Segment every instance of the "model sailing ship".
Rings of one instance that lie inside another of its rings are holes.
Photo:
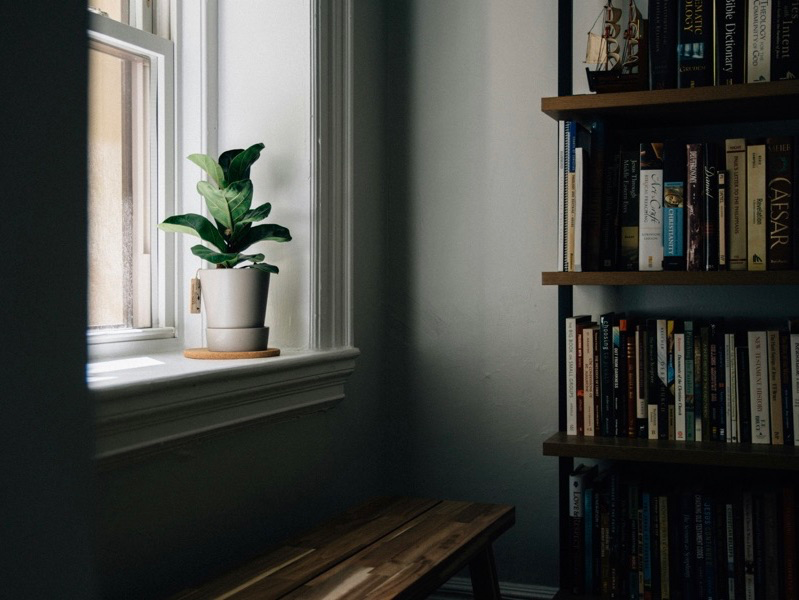
[[[622,10],[613,5],[613,0],[608,0],[588,34],[585,63],[592,66],[586,67],[589,89],[595,92],[616,92],[648,89],[648,63],[646,45],[646,29],[647,21],[643,18],[634,0],[629,1],[627,26],[622,33],[621,26]],[[600,34],[595,32],[601,18],[602,22]],[[621,34],[623,42],[618,41]]]

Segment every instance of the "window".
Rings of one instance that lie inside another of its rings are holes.
[[[164,299],[170,294],[171,278],[167,276],[166,250],[153,234],[156,219],[172,207],[174,104],[172,98],[173,48],[171,42],[124,23],[142,20],[140,7],[133,0],[129,3],[102,1],[98,14],[93,10],[89,20],[89,126],[88,137],[89,229],[88,252],[89,276],[89,344],[174,336],[174,316]]]

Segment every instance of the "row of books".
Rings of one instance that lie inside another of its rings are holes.
[[[797,598],[797,538],[796,534],[797,490],[795,481],[735,482],[706,475],[703,483],[679,484],[669,489],[646,473],[614,466],[600,472],[597,466],[579,465],[569,477],[570,573],[573,593],[594,595],[601,598],[658,599],[779,599]]]
[[[799,72],[799,21],[795,0],[649,0],[649,56],[651,89],[681,88],[794,79]]]
[[[760,139],[729,138],[721,142],[694,143],[676,140],[619,147],[608,160],[598,158],[601,172],[591,164],[588,150],[577,146],[577,123],[565,121],[560,123],[560,148],[558,271],[618,270],[625,271],[689,270],[694,271],[737,270],[763,271],[799,268],[799,218],[795,217],[797,197],[794,187],[799,169],[795,138],[783,136]]]
[[[567,435],[629,437],[655,440],[700,441],[785,445],[799,445],[799,321],[790,320],[787,327],[762,328],[726,323],[721,319],[699,320],[664,318],[628,317],[623,314],[607,313],[594,322],[589,314],[565,318]]]

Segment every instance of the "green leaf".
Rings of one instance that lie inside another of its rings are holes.
[[[278,274],[279,272],[278,267],[264,262],[260,262],[252,265],[248,265],[248,266],[244,268],[251,268],[270,273]]]
[[[217,184],[221,188],[225,187],[225,174],[219,164],[210,156],[201,154],[192,154],[187,158],[204,170]]]
[[[264,254],[245,255],[238,253],[234,253],[216,252],[202,245],[196,245],[191,248],[193,254],[210,263],[220,265],[227,268],[231,268],[244,261],[250,261],[257,263],[264,260]]]
[[[250,166],[259,158],[261,150],[265,147],[263,143],[257,143],[236,155],[230,163],[227,173],[227,178],[230,183],[249,178]]]
[[[266,203],[254,209],[249,210],[239,221],[240,224],[256,222],[266,219],[271,211],[271,203]]]
[[[246,180],[238,181],[231,183],[228,187],[223,190],[224,195],[229,209],[233,224],[237,224],[241,219],[249,210],[252,202],[253,192],[253,186],[251,180],[247,179]]]
[[[219,160],[220,167],[223,169],[225,179],[228,181],[231,181],[228,176],[230,164],[235,157],[243,151],[243,149],[233,149],[224,152],[220,155]]]
[[[226,242],[220,233],[209,220],[200,215],[189,213],[190,214],[172,216],[164,220],[158,227],[164,231],[170,232],[183,233],[194,235],[215,246],[220,250],[226,250]]]
[[[227,201],[225,195],[222,190],[215,188],[207,182],[201,180],[197,185],[198,192],[205,198],[209,211],[214,218],[227,229],[232,231],[233,227],[233,223]]]
[[[289,230],[282,226],[274,224],[266,224],[252,227],[233,244],[231,244],[230,250],[237,251],[241,251],[245,250],[251,245],[260,241],[269,241],[286,242],[292,240]]]

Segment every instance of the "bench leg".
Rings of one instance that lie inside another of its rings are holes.
[[[469,567],[473,590],[475,600],[501,600],[499,585],[493,553],[491,545],[487,545],[484,549],[479,552],[470,563]]]

